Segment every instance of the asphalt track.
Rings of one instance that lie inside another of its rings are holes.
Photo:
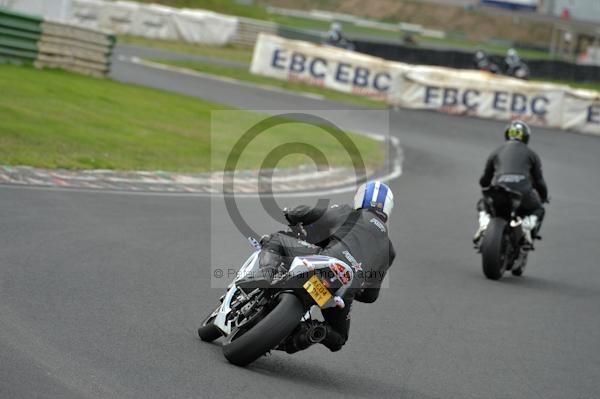
[[[542,156],[552,199],[543,236],[523,278],[508,277],[496,283],[482,277],[479,259],[469,244],[475,221],[474,205],[478,195],[477,180],[487,153],[500,143],[502,123],[423,112],[402,110],[390,112],[391,132],[401,139],[405,157],[402,177],[391,182],[398,201],[390,229],[398,254],[388,288],[377,303],[355,305],[350,339],[343,351],[333,354],[318,346],[296,355],[273,354],[244,369],[227,364],[218,345],[201,343],[194,334],[198,321],[213,308],[223,290],[211,288],[211,260],[236,268],[250,251],[219,201],[208,198],[76,192],[0,187],[0,398],[286,398],[327,397],[462,398],[597,398],[600,378],[600,211],[600,138],[537,128],[531,144]],[[126,63],[115,62],[114,78],[166,88],[238,106],[308,109],[349,108],[339,104],[168,73]],[[242,213],[255,229],[266,232],[278,228],[275,222],[264,217],[257,199],[247,198],[237,201]],[[356,130],[376,126],[377,121],[370,121],[351,111],[341,111]],[[280,205],[290,205],[311,199],[284,198]],[[350,201],[350,194],[333,196],[334,201]]]

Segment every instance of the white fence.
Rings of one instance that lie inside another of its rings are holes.
[[[391,61],[327,46],[286,39],[272,35],[260,34],[254,50],[251,72],[284,80],[302,81],[344,92],[358,94],[385,101],[390,104],[408,108],[437,110],[443,112],[504,120],[519,118],[536,125],[568,129],[600,135],[600,93],[588,90],[576,90],[564,85],[529,82],[495,75],[485,72],[428,66],[418,66]]]
[[[109,29],[118,34],[124,34],[164,40],[179,40],[192,43],[198,43],[214,45],[223,45],[230,42],[237,32],[238,18],[203,10],[179,9],[153,4],[145,4],[125,1],[79,0],[72,0],[69,19],[74,22],[89,27]]]
[[[125,34],[156,39],[175,40],[201,44],[218,45],[224,45],[233,41],[238,31],[238,17],[224,15],[205,10],[173,8],[155,4],[150,4],[127,1],[83,0],[0,0],[0,5],[19,11],[38,16],[56,19],[94,29],[106,29],[118,34]]]
[[[4,7],[16,11],[42,17],[64,20],[67,18],[71,5],[71,0],[0,0],[0,7]]]
[[[226,15],[199,9],[182,9],[153,4],[130,1],[96,0],[0,0],[0,5],[16,11],[77,24],[88,28],[109,30],[117,34],[138,36],[147,38],[180,41],[191,43],[220,46],[231,44],[253,47],[259,32],[277,34],[280,25],[273,22]]]

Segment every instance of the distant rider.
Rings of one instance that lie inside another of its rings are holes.
[[[342,33],[342,25],[338,22],[333,22],[330,27],[330,30],[326,33],[325,44],[341,48],[352,51],[354,50],[354,46],[352,42],[347,39]]]
[[[337,258],[345,262],[354,269],[354,277],[353,286],[343,298],[343,308],[329,308],[321,310],[325,320],[323,325],[328,331],[321,343],[333,351],[337,351],[347,342],[350,323],[350,312],[354,298],[361,302],[372,303],[378,298],[381,283],[395,256],[394,248],[388,236],[387,222],[393,207],[393,195],[391,190],[385,183],[373,181],[362,185],[358,190],[354,199],[354,207],[346,205],[332,205],[326,208],[311,208],[307,206],[301,206],[285,211],[286,218],[292,226],[300,226],[305,229],[306,241],[285,232],[275,233],[262,240],[263,248],[259,256],[259,265],[263,275],[256,278],[270,281],[280,273],[285,271],[294,257],[318,254]],[[312,344],[307,338],[307,325],[302,323],[284,344],[284,348],[289,354],[305,349]]]
[[[507,52],[504,60],[507,66],[508,73],[506,74],[511,75],[513,75],[512,71],[518,67],[522,62],[518,53],[514,48],[510,48]]]
[[[548,190],[543,177],[541,161],[538,155],[527,146],[531,134],[529,126],[524,122],[516,120],[509,124],[505,131],[506,143],[494,151],[488,158],[483,175],[480,179],[480,185],[484,188],[494,184],[502,184],[522,194],[521,204],[516,214],[523,218],[522,228],[524,233],[527,247],[533,248],[533,240],[538,233],[545,214],[545,210],[542,203],[548,203]],[[478,202],[479,218],[479,227],[473,239],[474,243],[478,246],[490,220],[490,216],[483,200]]]
[[[528,79],[530,74],[529,69],[527,65],[520,57],[515,49],[511,48],[507,52],[506,56],[504,60],[505,68],[505,75],[521,79]]]
[[[479,70],[484,71],[488,71],[492,73],[498,73],[498,67],[495,63],[491,62],[491,61],[487,54],[482,50],[477,50],[474,56],[474,60],[475,67]]]

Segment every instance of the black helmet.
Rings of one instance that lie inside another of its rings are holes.
[[[515,120],[510,123],[507,127],[505,131],[505,140],[513,140],[520,141],[526,144],[529,142],[530,136],[530,129],[528,125],[524,122],[519,120]]]

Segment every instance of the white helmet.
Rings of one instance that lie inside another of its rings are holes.
[[[377,212],[384,215],[387,221],[392,211],[394,204],[393,194],[389,186],[379,181],[370,181],[360,186],[354,198],[354,208],[357,209],[369,208],[373,209]]]
[[[519,57],[518,53],[514,48],[510,48],[507,52],[506,58],[512,59],[516,60],[520,58]]]

